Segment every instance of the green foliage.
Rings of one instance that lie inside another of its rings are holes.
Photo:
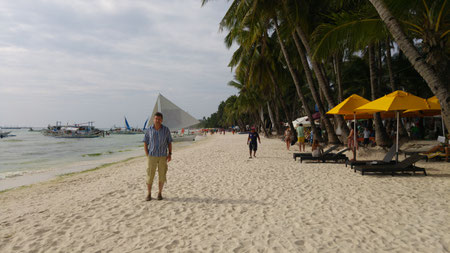
[[[291,62],[302,83],[300,89],[307,99],[305,106],[313,107],[315,103],[312,97],[303,72],[303,67],[292,37],[300,28],[305,34],[312,51],[307,57],[310,64],[313,59],[323,67],[325,77],[329,82],[331,90],[337,98],[336,72],[331,60],[338,55],[341,66],[343,98],[355,93],[369,99],[371,95],[369,67],[366,52],[368,45],[375,43],[380,45],[381,50],[377,57],[378,71],[377,76],[381,77],[378,89],[384,94],[390,92],[388,69],[386,51],[391,49],[384,44],[390,34],[372,4],[365,0],[232,0],[229,8],[220,23],[220,30],[227,32],[224,41],[228,48],[237,45],[228,66],[235,71],[235,79],[226,83],[237,89],[238,93],[221,102],[217,111],[202,121],[202,127],[228,127],[236,125],[254,125],[259,119],[260,110],[269,104],[280,120],[285,122],[291,117],[304,116],[292,78],[281,50],[275,27],[276,27],[281,40],[285,46]],[[450,32],[449,0],[426,1],[422,0],[384,0],[390,10],[400,23],[418,49],[438,73],[450,73],[448,37]],[[393,80],[398,87],[423,97],[432,97],[431,90],[398,49],[394,41],[392,61]],[[211,1],[202,0],[202,5]],[[327,101],[321,101],[326,106]]]

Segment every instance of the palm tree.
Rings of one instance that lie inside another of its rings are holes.
[[[416,71],[419,73],[439,100],[441,105],[444,122],[448,129],[450,129],[450,106],[449,87],[448,83],[449,77],[448,66],[444,66],[447,68],[441,76],[439,74],[420,54],[417,49],[405,34],[395,16],[391,12],[386,4],[383,0],[369,0],[372,5],[373,5],[383,21],[386,24],[387,28],[400,48],[411,63]],[[447,15],[443,18],[448,20],[448,12],[444,12],[449,9],[446,5],[447,0],[441,1],[443,3],[434,25],[437,29],[443,20],[442,15]],[[438,37],[443,40],[450,32],[447,30]],[[432,39],[433,38],[428,38],[425,40]],[[445,77],[447,79],[441,79]]]
[[[270,29],[270,20],[274,14],[272,11],[274,2],[270,1],[259,1],[260,6],[266,5],[265,8],[256,9],[255,6],[260,7],[255,4],[250,5],[247,1],[234,1],[221,23],[221,28],[226,28],[230,31],[226,38],[227,45],[231,45],[236,40],[243,48],[235,52],[237,52],[241,56],[246,53],[253,55],[258,54],[255,50],[258,46],[257,44],[264,40],[265,36],[267,39],[267,30]],[[280,43],[281,49],[289,69],[293,77],[294,84],[298,95],[309,118],[313,122],[312,115],[307,101],[301,89],[298,77],[287,55],[284,44]],[[277,83],[271,70],[266,64],[266,68],[270,76],[271,81],[274,87],[277,87]],[[253,76],[254,65],[250,65],[249,77],[248,81],[252,80],[251,76]],[[338,142],[337,137],[330,136],[331,143]],[[330,135],[334,133],[334,130],[329,123],[328,126]],[[294,128],[289,116],[287,116],[288,121],[292,128]],[[236,56],[234,63],[235,64],[240,61]],[[313,130],[315,128],[314,123],[312,123]],[[253,64],[258,61],[252,61]],[[286,109],[284,108],[285,113],[287,113]]]
[[[283,0],[282,9],[285,17],[289,20],[292,27],[302,43],[306,53],[303,53],[309,60],[310,61],[321,91],[327,102],[330,107],[336,106],[335,100],[331,94],[329,82],[323,71],[323,66],[312,57],[312,51],[310,45],[309,37],[302,25],[307,26],[310,28],[316,26],[316,19],[313,15],[318,13],[314,11],[329,7],[323,2],[312,2],[304,0],[302,1]],[[334,115],[334,117],[341,128],[343,132],[343,135],[347,135],[349,132],[342,115]],[[298,54],[302,54],[300,50]],[[307,65],[309,69],[309,64],[307,64]],[[304,68],[305,64],[303,64]]]
[[[392,143],[390,140],[382,123],[380,113],[375,113],[374,116],[375,133],[375,137],[377,145],[385,147],[392,145]],[[372,100],[375,100],[378,96],[377,97],[376,84],[376,80],[375,59],[374,46],[372,42],[368,47],[369,60],[370,78],[370,84],[371,88]]]

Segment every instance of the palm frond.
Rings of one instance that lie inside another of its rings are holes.
[[[389,35],[382,20],[378,18],[366,18],[360,13],[347,13],[344,12],[332,15],[331,18],[333,22],[321,24],[317,27],[312,36],[314,54],[313,52],[313,59],[326,59],[328,56],[346,49],[352,51],[360,50],[369,44],[370,42],[382,40]]]

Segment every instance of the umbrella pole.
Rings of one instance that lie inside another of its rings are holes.
[[[442,127],[442,131],[444,138],[446,138],[445,133],[445,127],[443,118],[443,114],[441,110],[441,119]]]
[[[356,133],[357,133],[356,128],[356,113],[354,113],[354,131],[353,129],[354,133],[353,132],[354,136],[353,150],[354,149],[353,155],[355,156],[353,158],[356,162],[356,140],[357,142]]]
[[[396,111],[397,123],[396,139],[396,161],[398,164],[398,160],[399,146],[399,111]]]

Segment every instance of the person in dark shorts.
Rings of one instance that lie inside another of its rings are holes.
[[[248,137],[247,144],[248,146],[249,144],[249,149],[250,157],[248,158],[252,158],[252,149],[253,151],[253,157],[256,157],[257,145],[257,140],[261,143],[259,135],[255,130],[255,127],[252,127]]]
[[[366,148],[370,143],[370,136],[371,132],[368,127],[366,127],[363,133],[364,140],[363,143]]]

